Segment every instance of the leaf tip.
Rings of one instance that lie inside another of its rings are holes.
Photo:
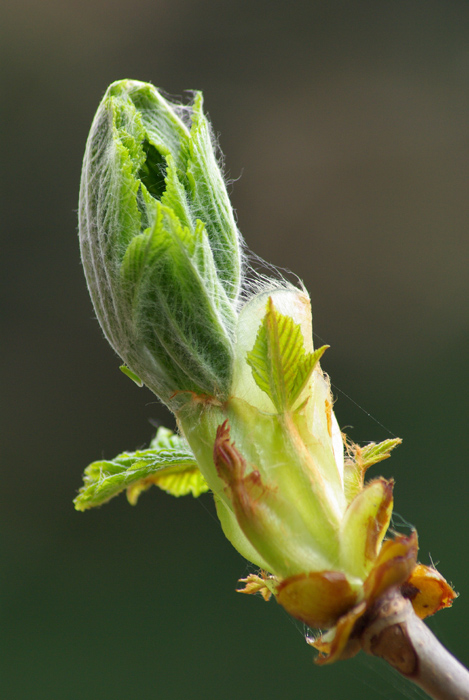
[[[144,383],[143,382],[137,374],[136,374],[125,365],[121,365],[119,368],[121,372],[131,379],[137,386],[142,387],[143,387]]]

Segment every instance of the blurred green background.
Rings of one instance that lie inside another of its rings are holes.
[[[301,625],[293,623],[275,603],[234,593],[237,579],[250,571],[245,561],[227,544],[214,518],[210,496],[175,500],[154,488],[133,509],[122,496],[96,512],[76,513],[71,505],[85,466],[92,460],[147,444],[154,431],[151,421],[173,424],[155,398],[122,375],[93,315],[79,260],[76,213],[82,153],[93,114],[108,83],[126,77],[149,81],[186,100],[185,89],[201,89],[224,153],[231,195],[246,242],[259,255],[300,275],[311,293],[317,341],[332,345],[322,364],[332,377],[339,421],[357,442],[401,436],[405,444],[374,473],[396,478],[396,511],[419,529],[421,562],[434,561],[461,594],[452,610],[441,612],[430,623],[445,644],[468,664],[469,581],[467,429],[468,418],[469,260],[469,4],[452,0],[395,2],[166,0],[4,0],[0,10],[2,142],[2,210],[1,415],[3,567],[1,590],[1,696],[9,700],[100,700],[286,698],[362,699],[420,697],[377,662],[360,657],[330,668],[316,668]]]

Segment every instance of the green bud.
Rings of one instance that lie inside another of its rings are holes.
[[[210,126],[202,110],[202,95],[198,92],[191,107],[182,107],[167,100],[151,84],[125,80],[112,84],[107,90],[94,118],[85,153],[80,193],[79,224],[82,258],[89,289],[98,319],[108,340],[125,363],[131,375],[141,380],[172,408],[182,404],[184,391],[224,398],[231,382],[233,362],[233,341],[240,284],[240,263],[239,236],[224,182],[216,159]]]
[[[270,572],[283,577],[307,571],[336,568],[340,556],[340,524],[347,506],[344,490],[342,438],[333,413],[329,385],[320,368],[319,360],[326,347],[314,350],[312,342],[312,323],[309,299],[305,293],[293,288],[256,294],[243,308],[238,318],[235,366],[229,398],[222,407],[188,404],[177,413],[180,426],[217,501],[217,511],[226,535],[242,554]],[[257,553],[248,555],[248,544]]]
[[[113,459],[94,462],[85,471],[84,486],[74,503],[79,510],[97,506],[125,490],[131,504],[153,484],[176,496],[212,491],[223,531],[237,550],[264,572],[247,578],[245,592],[261,591],[266,599],[273,593],[285,610],[312,627],[337,629],[315,643],[328,661],[340,658],[355,623],[387,588],[405,583],[416,567],[417,534],[383,542],[393,511],[393,482],[380,478],[365,483],[366,468],[388,457],[400,441],[396,439],[360,448],[345,442],[334,414],[329,381],[319,364],[326,347],[313,348],[311,306],[306,292],[281,281],[256,278],[244,284],[242,304],[240,238],[215,153],[209,125],[203,113],[200,93],[188,109],[167,100],[150,84],[120,80],[109,87],[96,114],[86,148],[80,194],[80,240],[84,267],[96,314],[108,339],[125,364],[120,369],[138,384],[144,383],[172,409],[178,422],[179,436],[161,428],[149,449],[122,453]],[[444,602],[428,603],[425,597],[418,605],[430,611],[449,604],[455,594],[447,587]],[[434,574],[426,572],[429,593],[433,590]]]

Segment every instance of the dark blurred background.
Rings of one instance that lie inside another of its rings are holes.
[[[453,0],[390,2],[220,0],[5,0],[0,10],[2,256],[1,415],[3,566],[1,589],[2,696],[10,700],[129,700],[196,698],[391,699],[420,696],[375,661],[359,657],[331,668],[316,668],[301,629],[276,604],[235,594],[236,580],[248,572],[247,564],[228,544],[214,518],[210,497],[174,499],[154,488],[133,509],[122,496],[96,512],[76,513],[71,505],[85,466],[92,460],[146,445],[154,431],[151,420],[173,425],[171,418],[146,389],[139,389],[118,371],[119,361],[108,346],[93,315],[79,260],[76,211],[82,154],[93,114],[108,83],[122,77],[149,81],[186,100],[185,89],[201,89],[225,157],[231,195],[246,242],[259,255],[300,275],[312,296],[316,341],[332,345],[322,365],[332,376],[338,419],[355,441],[381,440],[397,434],[405,441],[393,457],[372,472],[396,477],[396,511],[419,529],[421,562],[434,561],[462,595],[452,608],[429,621],[445,644],[468,664],[469,580],[467,430],[468,417],[469,262],[469,4]]]

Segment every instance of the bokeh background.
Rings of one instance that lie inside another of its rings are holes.
[[[359,657],[331,668],[316,668],[302,630],[276,604],[235,594],[236,581],[250,569],[224,539],[214,517],[209,496],[176,500],[154,488],[133,509],[122,496],[96,512],[76,513],[71,503],[89,461],[148,444],[156,420],[172,426],[172,420],[147,389],[139,389],[118,371],[119,360],[108,347],[93,316],[79,260],[76,211],[82,153],[93,114],[108,83],[124,76],[152,82],[184,100],[188,89],[201,89],[221,145],[239,224],[250,247],[267,260],[298,273],[311,293],[317,341],[332,345],[322,364],[332,377],[339,420],[355,441],[379,440],[398,434],[405,443],[378,471],[396,479],[396,512],[419,529],[422,562],[434,561],[462,595],[452,608],[429,621],[445,644],[468,664],[469,579],[467,428],[468,423],[469,255],[469,4],[458,0],[384,1],[299,0],[288,3],[259,0],[4,0],[0,8],[1,138],[1,471],[3,563],[1,590],[2,697],[12,700],[100,700],[286,698],[414,698],[420,696],[376,661]]]

